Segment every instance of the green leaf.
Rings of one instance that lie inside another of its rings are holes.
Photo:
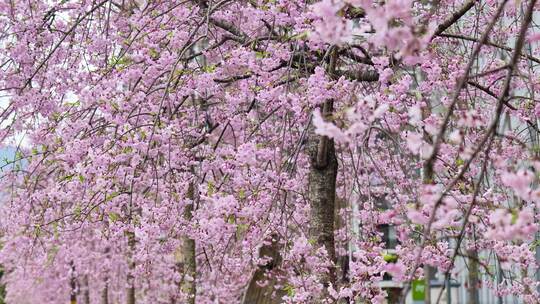
[[[80,105],[81,104],[80,101],[77,101],[73,102],[67,102],[66,105],[69,106],[75,107]]]
[[[287,295],[291,297],[295,295],[295,290],[293,286],[289,284],[285,284],[285,287],[284,285],[283,289],[287,294]]]
[[[238,224],[237,227],[237,233],[241,234],[247,231],[249,227],[249,225],[247,224]]]
[[[68,182],[72,180],[74,175],[72,173],[71,175],[67,175],[62,178],[61,181],[68,181]]]
[[[208,196],[212,196],[213,195],[215,190],[215,186],[214,186],[213,182],[209,181],[208,183],[207,190],[207,194]]]
[[[516,210],[512,210],[512,216],[511,223],[512,225],[516,224],[518,217],[518,211]]]
[[[106,196],[105,199],[106,203],[107,202],[113,199],[120,194],[117,192],[112,192],[111,194]]]
[[[114,56],[112,56],[108,65],[116,67],[117,70],[122,70],[129,66],[132,62],[133,64],[133,60],[127,56],[118,57]]]
[[[147,136],[146,132],[142,131],[139,132],[141,139],[142,140],[146,140]]]
[[[59,250],[59,247],[57,245],[53,245],[53,246],[47,253],[47,265],[51,265],[53,262],[55,257]]]
[[[108,217],[110,221],[114,223],[114,222],[118,221],[120,217],[118,213],[113,212],[109,212],[111,213],[108,213]]]
[[[398,258],[398,255],[391,253],[384,253],[383,256],[384,261],[388,263],[393,263],[397,262]]]
[[[208,66],[203,66],[202,69],[205,73],[211,73],[215,72],[217,66],[215,65],[206,65]]]
[[[73,214],[74,212],[75,217],[78,217],[76,218],[80,217],[82,211],[82,207],[79,205],[77,205],[74,209]]]
[[[261,59],[265,58],[269,56],[269,53],[264,51],[257,51],[255,54],[257,59]]]
[[[149,53],[151,57],[151,58],[156,59],[159,57],[159,53],[153,48],[152,47],[149,51]]]
[[[58,239],[59,237],[58,223],[56,222],[54,222],[53,225],[53,234],[55,239]]]
[[[41,227],[39,224],[35,226],[34,231],[36,237],[39,237],[41,234]]]
[[[309,31],[304,31],[304,32],[294,35],[290,37],[290,40],[307,40],[309,36]]]
[[[244,189],[240,189],[238,195],[239,198],[241,199],[245,199],[246,197],[245,191]]]
[[[530,247],[531,251],[537,250],[536,249],[539,245],[540,247],[540,240],[536,240],[530,244]]]

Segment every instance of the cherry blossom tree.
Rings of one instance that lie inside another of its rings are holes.
[[[538,131],[540,75],[540,31],[534,20],[540,7],[535,0],[408,1],[328,0],[317,1],[275,0],[61,0],[0,1],[0,120],[0,136],[3,147],[16,147],[16,154],[3,162],[0,228],[2,238],[0,254],[7,303],[381,303],[393,296],[380,283],[386,274],[405,286],[395,301],[404,301],[413,280],[428,280],[434,268],[448,280],[467,270],[457,266],[458,259],[469,263],[469,303],[478,303],[477,286],[488,286],[496,296],[514,295],[529,304],[539,301],[536,252],[540,196],[540,140]],[[399,244],[389,259],[380,225],[394,226]],[[426,302],[440,303],[444,290],[428,292]]]

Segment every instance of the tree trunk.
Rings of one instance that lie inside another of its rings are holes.
[[[350,283],[349,274],[349,262],[350,264],[349,255],[349,244],[350,240],[346,239],[344,242],[340,242],[335,244],[336,247],[341,248],[345,248],[346,250],[344,255],[340,255],[336,254],[336,282],[337,286],[345,286]],[[336,197],[335,202],[334,227],[335,231],[339,231],[344,228],[347,229],[347,218],[342,216],[341,211],[346,210],[347,206],[347,200],[343,199],[339,197]],[[338,303],[343,304],[351,303],[352,299],[348,297],[339,300]]]
[[[424,265],[425,285],[425,304],[431,304],[431,290],[430,279],[432,275],[432,270],[429,265]],[[423,184],[425,185],[434,184],[434,171],[433,164],[428,161],[425,161],[423,167]],[[422,110],[422,119],[428,118],[431,114],[431,110],[429,101],[427,102],[428,106]],[[430,135],[424,129],[423,136],[424,140],[430,144],[432,144],[432,139]],[[429,238],[429,234],[425,237]]]
[[[309,233],[310,240],[314,242],[318,247],[324,247],[327,251],[329,260],[335,263],[334,217],[336,182],[338,164],[336,158],[334,141],[328,137],[315,134],[314,127],[310,127],[307,148],[310,159],[310,167],[308,184],[308,196],[311,206],[311,217]],[[321,283],[327,288],[330,284],[336,287],[336,272],[334,267],[330,268],[328,273],[321,274]],[[327,118],[331,115],[333,108],[333,101],[329,100],[323,106],[323,117]]]
[[[316,135],[314,126],[312,124],[309,129],[308,140],[306,149],[310,159],[310,167],[308,179],[308,197],[311,207],[309,236],[311,241],[315,243],[317,247],[324,247],[328,254],[328,259],[335,264],[336,259],[334,234],[336,183],[338,164],[335,151],[335,145],[333,140],[325,136]],[[325,288],[322,296],[328,298],[327,288],[330,284],[337,288],[336,283],[336,271],[335,266],[331,266],[328,272],[319,274],[321,282]],[[337,55],[338,49],[334,45],[329,52],[329,60],[327,71],[329,75],[334,75],[336,68]],[[326,101],[322,106],[322,116],[324,120],[330,120],[333,110],[333,100],[331,99]]]
[[[129,283],[132,284],[128,287],[127,292],[127,304],[135,304],[135,288],[133,285],[133,283]],[[129,275],[128,277],[128,281],[132,281],[133,280],[133,276]]]
[[[467,253],[469,262],[468,273],[467,299],[467,303],[472,304],[479,304],[479,295],[478,291],[479,275],[478,255],[477,251],[473,249],[474,250],[468,250]]]
[[[180,284],[181,291],[188,296],[187,304],[196,304],[196,246],[195,241],[187,236],[182,236],[181,260],[178,266],[183,274],[183,278]],[[193,182],[189,184],[187,195],[187,198],[191,200],[191,204],[185,206],[184,213],[184,217],[187,222],[191,221],[194,207],[195,191],[195,186]]]
[[[348,274],[349,270],[349,244],[350,240],[346,239],[345,242],[336,243],[336,247],[342,248],[346,248],[346,254],[344,255],[336,256],[336,260],[337,264],[336,274],[337,282],[345,284],[349,282]],[[335,203],[334,226],[334,230],[338,231],[342,229],[347,229],[347,219],[342,217],[341,212],[347,208],[347,200],[337,197],[336,196]]]
[[[129,250],[130,250],[128,259],[129,267],[129,271],[130,271],[127,276],[127,279],[128,287],[126,291],[127,294],[126,301],[127,304],[135,304],[136,300],[135,299],[135,294],[134,277],[131,273],[134,269],[135,268],[135,264],[133,260],[133,252],[135,245],[135,236],[133,232],[128,232],[128,240]]]
[[[90,300],[89,283],[88,275],[85,275],[83,278],[83,289],[84,287],[83,294],[83,303],[86,304],[90,304]]]
[[[101,304],[109,304],[108,291],[109,285],[108,287],[109,278],[107,275],[104,280],[104,286],[102,290],[101,291]],[[109,259],[110,258],[109,253],[110,250],[109,247],[106,247],[104,251],[105,254],[107,259]],[[108,228],[108,222],[106,222],[107,226]]]
[[[259,252],[259,256],[269,258],[269,261],[264,265],[259,265],[252,278],[245,293],[242,303],[245,304],[277,304],[282,303],[282,299],[287,293],[282,289],[276,290],[275,285],[278,283],[275,278],[267,278],[266,274],[274,269],[281,261],[281,257],[279,251],[280,249],[277,235],[272,236],[271,244],[265,245],[262,246]],[[269,283],[262,287],[259,284],[267,279],[271,279]]]
[[[103,288],[101,295],[101,303],[104,304],[109,304],[108,293],[108,283],[106,279],[105,286]]]
[[[191,304],[196,304],[196,266],[195,245],[195,241],[187,237],[183,237],[184,264],[184,279],[181,288],[183,292],[187,294],[189,298],[188,298],[186,303]]]
[[[75,269],[74,264],[75,263],[71,262],[71,271],[72,271],[70,279],[70,304],[77,304],[77,281],[75,275]]]
[[[425,265],[424,267],[425,283],[425,304],[431,304],[431,287],[430,282],[431,272],[432,270],[429,265]]]

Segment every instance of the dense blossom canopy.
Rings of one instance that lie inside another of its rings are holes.
[[[424,266],[433,266],[449,277],[466,270],[455,267],[457,259],[475,254],[483,282],[499,295],[515,294],[528,303],[538,303],[535,254],[540,202],[540,149],[538,128],[540,76],[540,31],[533,21],[540,6],[535,0],[449,0],[427,1],[395,0],[334,0],[310,1],[288,0],[0,0],[0,137],[4,146],[17,147],[16,157],[3,161],[0,227],[2,238],[0,256],[9,303],[67,303],[69,299],[89,303],[241,303],[251,289],[271,285],[273,293],[264,295],[288,303],[332,303],[342,300],[381,303],[388,293],[379,284],[386,272],[395,281],[406,283],[424,276]],[[396,259],[388,259],[379,226],[388,224],[397,229]],[[493,270],[493,262],[502,266],[503,280]]]

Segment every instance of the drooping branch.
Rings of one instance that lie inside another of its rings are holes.
[[[439,24],[437,28],[433,37],[440,35],[450,27],[454,24],[458,22],[470,9],[474,7],[474,5],[480,1],[481,0],[469,0],[458,10],[448,17],[443,23]]]
[[[94,6],[84,14],[75,20],[73,24],[57,43],[53,46],[52,50],[48,52],[47,56],[43,59],[31,75],[26,81],[24,85],[20,90],[21,92],[30,85],[33,79],[46,64],[49,60],[56,52],[61,45],[67,38],[70,34],[71,35],[74,31],[80,24],[84,20],[98,9],[111,0],[104,0]]]
[[[438,36],[448,38],[459,39],[473,42],[477,43],[481,43],[481,40],[476,38],[470,37],[464,35],[458,34],[452,34],[442,33]],[[512,52],[515,50],[513,48],[498,44],[493,42],[488,39],[486,39],[483,43],[484,45],[494,47],[505,51]],[[540,63],[540,59],[530,55],[526,54],[524,54],[520,55],[536,63]]]

